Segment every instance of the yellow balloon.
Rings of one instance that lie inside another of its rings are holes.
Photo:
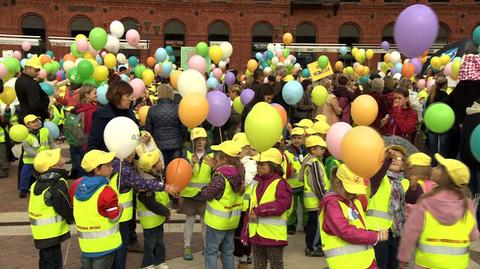
[[[441,61],[439,57],[435,56],[433,58],[432,56],[430,63],[431,67],[433,67],[435,69],[439,69],[441,65]]]
[[[354,69],[356,74],[360,76],[363,74],[363,71],[365,67],[363,65],[359,64],[355,66]]]
[[[104,81],[108,78],[109,72],[109,71],[107,67],[102,65],[103,66],[96,66],[94,70],[94,79],[97,81]]]
[[[5,86],[3,93],[0,94],[0,100],[7,105],[10,105],[16,98],[16,96],[15,89],[11,87],[7,86]]]
[[[77,41],[81,39],[87,39],[87,37],[85,35],[81,34],[77,34],[75,38],[75,41]]]
[[[115,55],[111,53],[107,53],[104,58],[104,63],[107,68],[111,69],[115,67],[116,65],[116,59]]]
[[[363,76],[364,74],[364,76],[369,74],[370,72],[370,70],[368,66],[364,66],[362,73]]]
[[[445,54],[443,54],[443,56],[442,54],[440,58],[441,64],[441,65],[445,65],[450,62],[451,59],[449,55]]]
[[[143,71],[142,76],[142,80],[144,81],[145,85],[149,85],[154,81],[154,77],[155,77],[154,73],[151,69],[147,69]]]
[[[220,60],[222,60],[223,53],[219,45],[214,45],[210,47],[209,52],[210,59],[216,64],[218,64]]]
[[[150,106],[142,106],[138,111],[138,115],[141,125],[145,125],[148,112],[150,108]]]
[[[94,56],[87,51],[87,52],[84,53],[83,56],[85,59],[94,59]]]
[[[341,61],[337,61],[335,64],[335,70],[339,72],[343,70],[343,63]]]
[[[170,74],[170,82],[173,87],[173,88],[178,89],[177,87],[178,79],[182,73],[182,71],[178,70],[173,70]]]
[[[384,62],[389,63],[390,63],[391,59],[391,57],[390,53],[386,53],[384,56]]]
[[[91,59],[87,59],[94,67],[98,66],[98,62],[95,60]]]
[[[359,51],[360,50],[356,47],[352,48],[351,52],[354,57],[356,56]]]
[[[287,46],[291,44],[293,40],[293,37],[291,33],[288,32],[284,34],[283,37],[283,41]]]
[[[250,59],[247,64],[247,69],[249,72],[253,74],[253,72],[257,69],[258,65],[257,61],[253,59]]]
[[[372,59],[374,55],[374,51],[371,49],[367,49],[366,53],[366,57],[368,60]]]

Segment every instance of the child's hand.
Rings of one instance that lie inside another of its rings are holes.
[[[179,192],[178,187],[173,185],[167,184],[166,187],[166,191],[173,196],[178,196]]]
[[[214,159],[207,155],[205,155],[204,158],[205,163],[210,166],[210,167],[215,168],[216,164],[216,161]]]
[[[256,214],[255,214],[253,209],[251,209],[249,213],[249,218],[250,220],[255,221],[257,220],[257,218]]]
[[[388,234],[388,230],[380,230],[378,233],[378,241],[380,242],[387,241],[389,236]]]
[[[192,163],[198,163],[198,159],[197,155],[192,155]],[[206,155],[205,157],[207,157]]]

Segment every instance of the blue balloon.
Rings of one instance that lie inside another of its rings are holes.
[[[304,92],[301,83],[295,80],[291,80],[286,83],[283,87],[282,92],[282,96],[286,103],[290,105],[293,105],[297,103],[302,99]]]
[[[108,101],[106,97],[106,94],[108,90],[108,85],[104,84],[104,85],[99,86],[96,91],[97,95],[97,100],[100,104],[105,105],[109,102]]]
[[[96,58],[96,60],[99,65],[103,65],[103,60],[101,56],[100,55],[96,55],[95,60]]]
[[[343,46],[339,48],[339,53],[343,56],[347,54],[348,50],[346,46]]]
[[[158,48],[155,53],[155,57],[157,60],[157,62],[163,62],[167,59],[168,55],[167,51],[163,48]]]
[[[49,137],[53,140],[58,138],[60,134],[60,132],[58,126],[54,123],[50,121],[45,121],[43,125],[44,127],[48,129],[49,133]]]
[[[256,58],[258,61],[262,61],[263,60],[263,56],[261,52],[257,52],[256,54]]]
[[[20,61],[20,64],[22,68],[25,68],[25,65],[27,60],[28,59],[24,58]]]
[[[401,63],[397,63],[395,66],[395,68],[398,74],[399,73],[402,71],[403,64]]]
[[[360,84],[364,84],[368,83],[369,79],[369,76],[367,75],[365,76],[363,76],[359,78],[359,82]]]
[[[267,51],[267,57],[270,61],[274,56],[274,55],[272,51]]]
[[[45,82],[41,82],[40,85],[41,89],[49,96],[50,96],[54,93],[54,89],[50,84]]]
[[[28,53],[27,55],[27,59],[33,58],[31,57],[33,56],[32,53]]]
[[[307,78],[310,77],[310,72],[308,68],[306,68],[302,70],[302,76],[303,78]]]
[[[217,88],[219,83],[217,79],[215,77],[211,77],[207,79],[207,85],[209,89],[215,89]]]
[[[174,55],[170,55],[169,57],[169,61],[172,63],[175,63],[176,59]]]
[[[133,68],[137,66],[139,62],[138,58],[134,56],[130,56],[128,59],[128,63],[130,67],[131,66]]]
[[[45,53],[52,58],[54,57],[54,53],[51,51],[49,50]]]
[[[173,48],[169,45],[165,47],[166,52],[167,50],[168,55],[172,55],[173,53]]]
[[[125,74],[121,74],[120,77],[123,81],[128,82],[129,82],[129,77]]]
[[[162,74],[165,76],[169,76],[171,72],[173,67],[171,63],[167,61],[162,63]]]

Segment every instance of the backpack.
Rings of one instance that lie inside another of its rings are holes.
[[[88,136],[84,130],[84,122],[85,112],[77,113],[70,112],[65,116],[65,120],[63,128],[65,138],[70,145],[75,147],[79,147],[85,145],[88,140]]]

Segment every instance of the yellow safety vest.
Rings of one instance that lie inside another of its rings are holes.
[[[65,120],[65,113],[63,108],[59,110],[54,104],[53,106],[53,117],[52,122],[58,125],[64,124]]]
[[[50,149],[49,140],[48,135],[49,137],[49,132],[47,128],[44,127],[39,130],[39,139],[37,140],[36,136],[30,133],[29,134],[26,139],[26,142],[36,150],[34,151],[38,154],[41,151]],[[34,161],[35,156],[30,156],[30,154],[26,151],[24,151],[23,158],[23,162],[26,164],[33,164],[33,159]]]
[[[368,187],[367,191],[368,203],[366,217],[367,229],[375,231],[379,231],[383,229],[390,229],[393,223],[393,216],[389,213],[389,209],[391,194],[391,186],[390,179],[385,175],[377,191],[373,197],[370,197],[371,191],[371,186]],[[402,179],[401,183],[405,193],[409,187],[409,181],[406,179]]]
[[[281,216],[277,216],[263,217],[257,216],[256,220],[254,221],[250,219],[248,225],[249,237],[253,237],[257,234],[264,238],[275,240],[280,240],[287,241],[287,223],[288,217],[291,213],[292,209],[292,205],[289,209],[283,212]],[[277,186],[280,180],[285,180],[282,178],[278,178],[271,183],[266,189],[259,203],[257,198],[256,191],[258,184],[255,184],[251,193],[250,210],[254,210],[258,205],[264,204],[275,201],[275,198]]]
[[[290,176],[287,180],[288,183],[292,189],[297,188],[303,187],[304,183],[303,181],[298,180],[298,175],[296,175],[300,172],[301,168],[301,164],[302,165],[299,159],[293,154],[287,150],[285,150],[285,153],[291,164],[293,169],[295,169],[296,172]]]
[[[320,205],[320,201],[319,199],[308,182],[308,175],[309,171],[311,168],[311,166],[304,168],[304,173],[303,178],[304,182],[303,189],[303,198],[304,206],[307,211],[310,210],[318,210]],[[323,165],[320,161],[316,160],[314,161],[318,161],[322,170],[323,176],[322,180],[326,189],[329,190],[330,188],[330,182],[326,173]]]
[[[202,157],[202,164],[195,163],[193,170],[192,177],[189,183],[179,194],[183,197],[190,198],[196,196],[200,192],[202,188],[206,186],[210,183],[212,174],[212,170],[210,166],[205,162]],[[190,163],[192,159],[192,153],[189,151],[187,151],[187,158]],[[213,153],[208,153],[207,156],[214,158]]]
[[[242,208],[242,212],[246,212],[249,207],[249,205],[251,197],[251,193],[253,189],[253,183],[251,184],[246,185],[244,194],[243,195]]]
[[[161,225],[165,222],[166,217],[164,216],[158,215],[153,212],[148,210],[143,203],[138,200],[138,194],[137,196],[137,214],[139,218],[141,224],[144,229],[151,229]],[[155,194],[155,200],[165,206],[169,204],[170,200],[168,194],[164,191],[156,191]]]
[[[225,188],[222,196],[220,200],[214,199],[207,201],[205,214],[204,218],[205,224],[212,228],[219,230],[231,230],[237,228],[240,221],[241,212],[243,195],[238,193],[235,193],[232,188],[229,181],[220,173],[219,173],[225,182]]]
[[[416,248],[415,263],[426,268],[444,269],[457,268],[467,268],[469,263],[469,258],[470,234],[475,225],[475,221],[472,213],[468,210],[464,217],[454,224],[449,226],[442,224],[435,219],[430,212],[425,211],[425,223]]]
[[[0,129],[0,143],[4,143],[5,141],[5,132],[3,128],[1,126]]]
[[[33,238],[36,240],[46,239],[58,237],[65,234],[69,232],[69,225],[63,217],[57,213],[53,207],[45,204],[45,194],[51,187],[46,188],[40,195],[34,195],[34,189],[37,183],[37,182],[32,184],[30,191],[30,196],[28,208],[29,217],[30,221],[30,225],[32,232]],[[66,183],[65,179],[61,179],[62,181]]]
[[[323,228],[324,218],[324,209],[322,209],[319,217],[320,223],[320,234],[322,241],[322,249],[324,252],[329,269],[362,269],[367,268],[371,265],[375,258],[375,254],[372,246],[366,245],[352,244],[343,240],[340,237],[326,233]],[[360,216],[353,217],[351,208],[342,201],[338,201],[343,213],[343,214],[350,224],[360,229],[366,230],[365,226],[359,218],[361,216],[365,222],[365,214],[363,210],[361,202],[355,198],[354,203]]]
[[[99,188],[87,201],[81,201],[74,197],[74,203],[73,212],[78,233],[78,238],[81,251],[85,253],[94,253],[103,252],[116,249],[122,245],[122,241],[119,229],[118,221],[113,223],[106,217],[104,217],[98,213],[98,209],[97,205],[99,196],[107,185],[106,185]]]
[[[118,185],[118,173],[117,173],[111,178],[110,182],[110,186],[117,194],[119,203],[122,207],[123,211],[121,216],[119,222],[125,222],[131,220],[133,217],[133,191],[132,187],[128,192],[124,193],[120,193],[120,191]]]

